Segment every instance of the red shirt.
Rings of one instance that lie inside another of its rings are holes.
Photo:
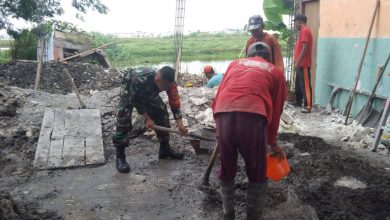
[[[303,43],[307,43],[308,46],[305,54],[301,61],[300,66],[303,67],[311,67],[311,61],[312,41],[312,35],[310,29],[306,26],[302,26],[302,27],[299,33],[294,53],[294,58],[295,62],[297,61],[299,57],[303,47]]]
[[[247,54],[247,51],[250,45],[257,42],[261,42],[265,43],[271,48],[271,52],[270,56],[271,62],[272,63],[277,66],[284,70],[284,65],[283,58],[280,45],[277,39],[274,35],[269,34],[265,32],[264,32],[261,38],[256,38],[252,36],[248,39],[246,45],[245,54]]]
[[[229,66],[225,74],[217,94],[213,103],[213,111],[214,115],[219,113],[228,112],[246,112],[258,114],[266,117],[268,124],[268,144],[272,145],[276,144],[276,138],[287,92],[285,78],[282,70],[274,65],[259,57],[252,57],[233,61]]]

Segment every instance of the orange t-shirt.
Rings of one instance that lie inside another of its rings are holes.
[[[300,66],[303,67],[311,67],[311,59],[312,41],[312,35],[310,30],[307,26],[303,26],[299,33],[294,53],[294,61],[297,61],[299,57],[303,47],[303,43],[307,43],[308,47],[304,56],[301,61]]]
[[[252,35],[248,40],[246,44],[245,54],[247,54],[247,51],[250,45],[257,42],[262,42],[267,44],[271,49],[270,59],[271,63],[279,67],[283,70],[284,70],[284,65],[283,58],[280,45],[276,37],[272,35],[265,32],[264,31],[262,38],[260,39],[258,38],[254,38]]]

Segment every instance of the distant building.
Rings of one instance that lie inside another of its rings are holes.
[[[93,37],[85,33],[75,32],[71,32],[67,33],[58,31],[57,30],[52,32],[51,36],[47,39],[46,37],[44,54],[43,61],[61,60],[92,49],[91,44]],[[93,50],[83,55],[70,60],[77,60],[81,58],[94,57],[105,67],[112,67],[102,50]],[[41,46],[39,40],[38,42],[37,54],[39,58],[39,49]]]

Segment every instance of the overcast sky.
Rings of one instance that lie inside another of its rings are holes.
[[[96,31],[104,33],[126,33],[138,31],[156,33],[161,33],[172,32],[174,27],[176,0],[101,0],[109,9],[108,15],[102,15],[93,11],[88,12],[84,17],[84,22],[75,18],[76,10],[72,8],[70,0],[61,0],[61,3],[66,13],[57,19],[74,23],[83,29],[90,31]],[[192,31],[216,31],[233,28],[243,28],[250,16],[255,14],[259,14],[263,15],[262,4],[263,0],[241,0],[237,1],[215,0],[186,0],[185,24],[184,26],[185,32]],[[17,27],[23,26],[21,22],[17,22]]]
[[[101,0],[110,10],[107,15],[102,15],[95,12],[90,12],[85,18],[85,22],[81,22],[74,17],[75,12],[70,5],[71,0],[62,0],[66,13],[61,19],[75,23],[88,31],[97,31],[105,33],[118,33],[139,31],[150,32],[165,32],[172,31],[174,27],[176,0]],[[263,14],[262,5],[263,0],[242,0],[238,1],[214,0],[186,0],[185,27],[185,31],[216,31],[231,28],[243,28],[249,17],[255,14]]]

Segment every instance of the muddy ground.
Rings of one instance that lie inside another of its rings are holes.
[[[195,155],[188,139],[172,135],[172,145],[186,153],[184,161],[159,161],[157,157],[158,143],[154,137],[143,135],[144,130],[141,119],[136,119],[134,135],[139,137],[131,141],[127,154],[132,170],[131,174],[118,174],[115,169],[115,157],[110,138],[114,123],[115,105],[117,101],[118,84],[107,85],[82,83],[81,90],[88,108],[99,108],[102,113],[103,134],[106,159],[106,165],[55,170],[34,170],[32,166],[42,118],[45,108],[79,108],[76,97],[59,88],[57,94],[45,93],[36,94],[30,89],[32,82],[27,80],[25,86],[13,81],[4,81],[16,87],[0,84],[0,173],[0,219],[220,219],[222,214],[222,207],[214,170],[210,179],[211,187],[199,187],[200,179],[208,163],[209,155]],[[292,167],[292,174],[280,182],[271,182],[265,210],[265,219],[390,219],[390,188],[389,172],[384,169],[389,167],[388,155],[369,155],[363,152],[350,150],[344,147],[336,133],[330,141],[318,137],[304,136],[298,134],[282,133],[279,138],[282,142]],[[238,219],[244,219],[245,213],[246,179],[243,164],[241,160],[236,181],[236,208]],[[312,127],[311,132],[318,136],[322,136],[311,120],[305,121],[301,114],[297,113],[294,117],[305,129]],[[190,127],[197,128],[201,127],[195,119],[185,115]],[[328,116],[312,114],[318,124]],[[344,178],[351,180],[342,186],[338,183]],[[113,77],[111,81],[117,81],[121,78]],[[53,87],[42,88],[48,91]],[[306,130],[305,135],[312,134]]]

